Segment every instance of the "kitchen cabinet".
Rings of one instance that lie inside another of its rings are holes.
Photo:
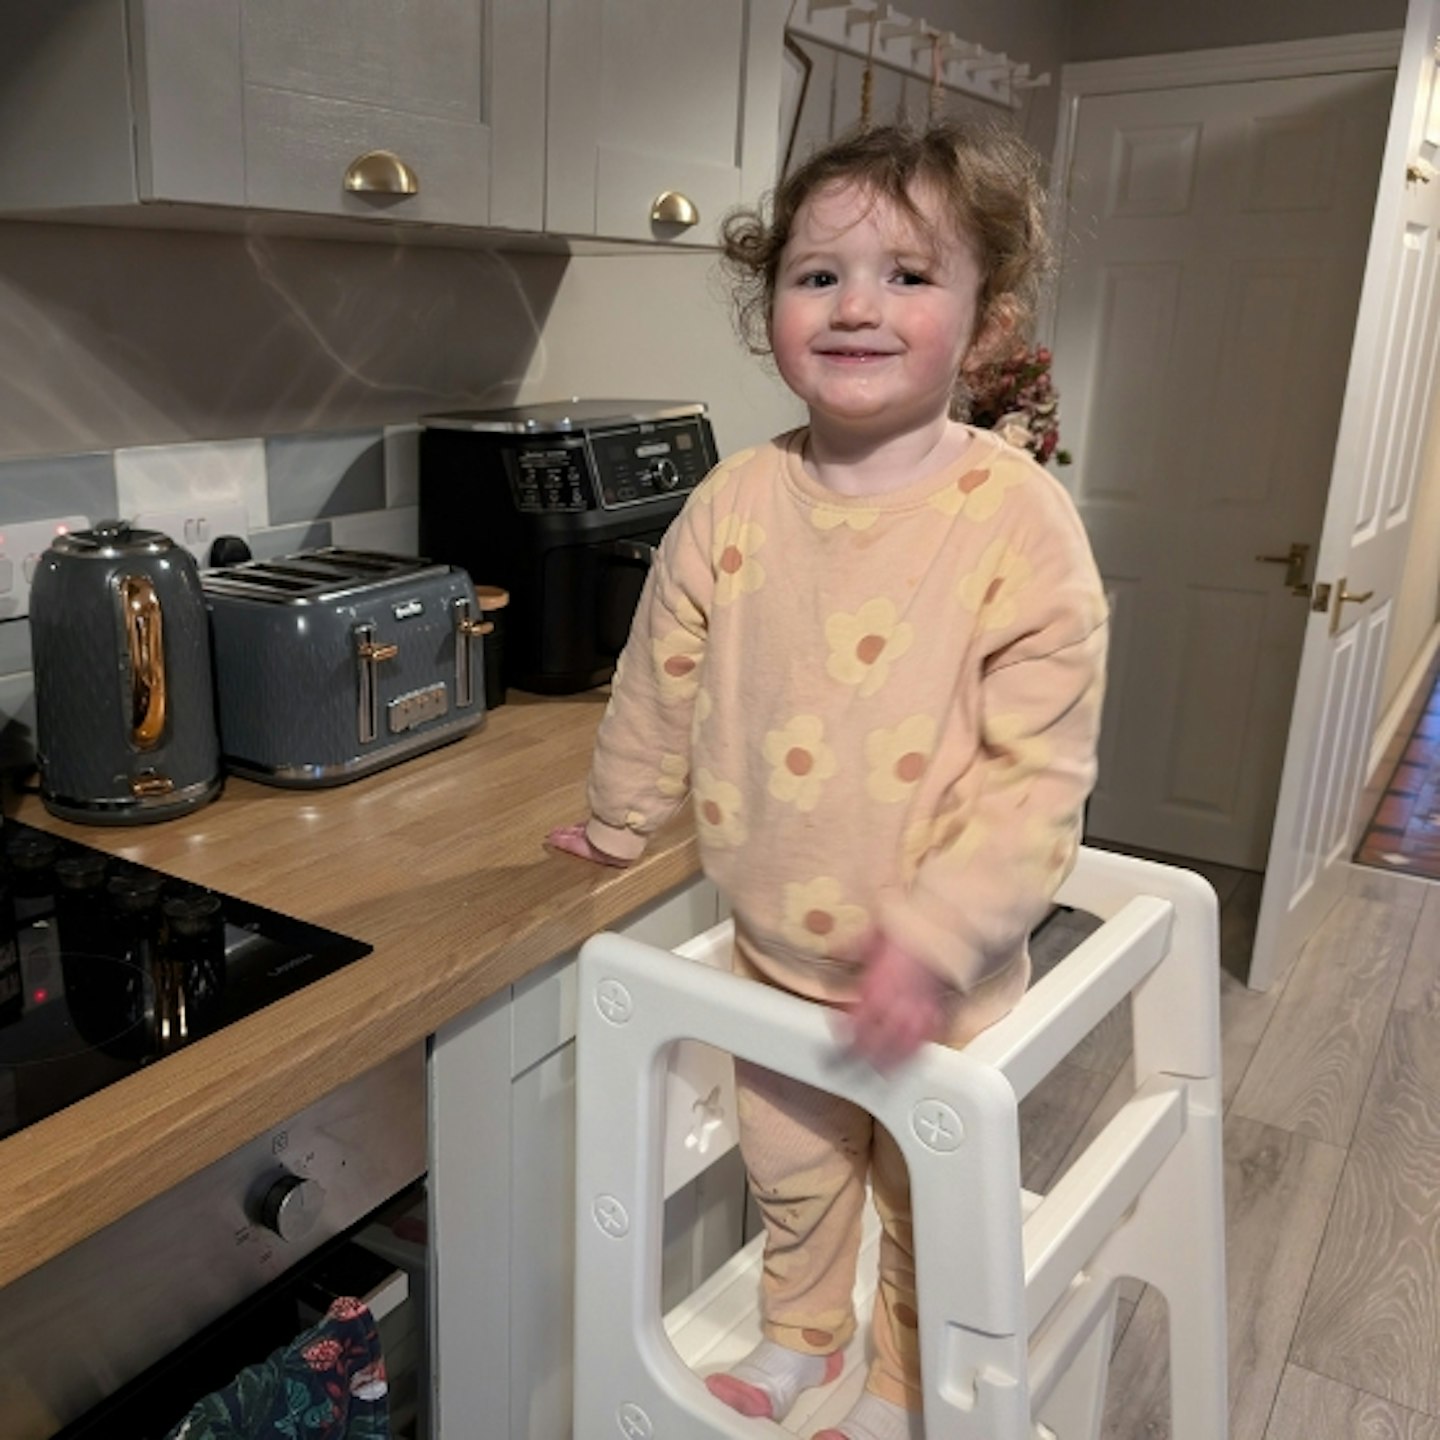
[[[301,216],[682,243],[712,243],[720,215],[742,198],[754,199],[774,180],[783,42],[783,0],[457,0],[346,0],[89,0],[83,5],[55,5],[52,0],[7,0],[0,68],[0,215],[183,224],[198,216]]]
[[[124,206],[184,204],[334,217],[382,217],[447,225],[539,228],[542,220],[545,13],[533,0],[422,0],[401,7],[383,0],[208,0],[91,0],[83,5],[54,5],[52,0],[10,0],[6,7],[6,48],[0,60],[0,212],[109,212]]]
[[[431,1046],[431,1221],[436,1269],[432,1313],[437,1440],[465,1440],[475,1434],[475,1416],[485,1416],[485,1435],[518,1440],[569,1440],[571,1433],[571,1333],[574,1239],[574,1060],[576,956],[569,952],[438,1033]],[[701,878],[683,886],[613,928],[636,939],[670,949],[718,922],[723,910],[714,886]],[[735,1195],[718,1199],[713,1209],[741,1223],[744,1172],[734,1167]]]
[[[775,181],[785,5],[776,0],[551,0],[546,168],[546,229],[561,234],[711,244],[723,212],[743,200],[753,201]]]

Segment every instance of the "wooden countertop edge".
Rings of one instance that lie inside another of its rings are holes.
[[[471,954],[451,953],[416,965],[416,988],[399,993],[393,983],[397,966],[405,963],[393,944],[165,1060],[167,1072],[158,1100],[153,1070],[140,1072],[5,1140],[0,1185],[0,1288],[77,1243],[321,1097],[500,992],[524,975],[698,874],[698,849],[688,825],[667,827],[648,854],[631,869],[596,872],[596,883],[561,895],[555,909],[535,911],[504,933],[487,935]],[[134,1104],[138,1087],[145,1087],[146,1105]]]

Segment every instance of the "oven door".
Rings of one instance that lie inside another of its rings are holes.
[[[429,1432],[425,1305],[425,1195],[423,1185],[414,1186],[347,1235],[331,1242],[259,1294],[241,1304],[60,1431],[55,1440],[162,1440],[198,1401],[235,1383],[240,1370],[261,1365],[321,1322],[333,1301],[344,1295],[364,1301],[376,1321],[388,1381],[389,1434],[396,1440],[424,1440]]]

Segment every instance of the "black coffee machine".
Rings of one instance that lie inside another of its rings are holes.
[[[689,494],[718,460],[705,405],[697,402],[572,400],[502,410],[460,412],[422,417],[420,443],[420,547],[428,558],[462,566],[478,584],[501,586],[510,593],[504,647],[506,682],[518,689],[553,694],[579,692],[610,679],[658,542]]]

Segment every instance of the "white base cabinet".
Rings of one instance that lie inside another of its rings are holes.
[[[431,1323],[436,1440],[570,1440],[574,1230],[574,1097],[575,955],[564,955],[434,1036],[430,1056]],[[687,1294],[700,1275],[730,1253],[742,1222],[744,1179],[737,1155],[711,1169],[669,1203],[666,1266],[673,1290]],[[671,949],[724,918],[715,887],[702,878],[674,891],[614,929],[648,943]]]

